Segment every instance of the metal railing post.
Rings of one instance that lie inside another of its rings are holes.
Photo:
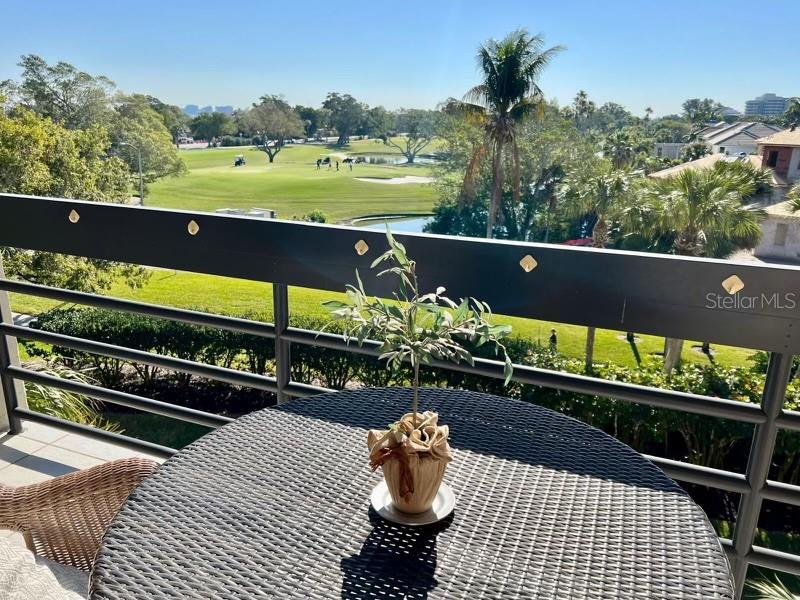
[[[290,399],[285,390],[290,382],[291,360],[290,342],[284,338],[284,334],[289,325],[288,288],[287,284],[273,283],[273,302],[274,312],[275,346],[276,377],[278,389],[277,394],[277,402],[280,404]]]
[[[12,435],[22,432],[21,422],[14,410],[19,407],[27,408],[24,383],[16,380],[6,370],[11,366],[20,366],[16,338],[0,334],[0,431],[8,430]],[[0,322],[13,325],[13,321],[8,292],[0,290]],[[3,266],[2,255],[0,255],[0,279],[5,277]]]
[[[768,477],[778,430],[777,419],[781,414],[785,399],[786,390],[792,365],[792,355],[787,354],[771,353],[762,398],[761,407],[767,418],[766,422],[755,426],[745,476],[751,492],[743,494],[740,501],[733,536],[733,546],[735,554],[733,569],[736,591],[736,599],[741,598],[749,566],[748,555],[751,551],[760,514],[765,486]]]

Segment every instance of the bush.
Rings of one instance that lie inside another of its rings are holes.
[[[566,391],[512,383],[505,389],[501,380],[462,372],[425,367],[421,371],[422,385],[470,389],[518,398],[558,410],[610,433],[640,451],[717,468],[741,470],[747,453],[752,427],[744,424]],[[274,344],[272,340],[148,317],[95,309],[66,309],[41,314],[34,326],[45,330],[190,360],[262,374],[274,373]],[[189,375],[60,348],[43,351],[41,345],[28,344],[30,354],[58,355],[61,360],[80,368],[89,367],[102,386],[132,391],[201,410],[238,414],[274,403],[273,394],[203,380]],[[757,359],[753,368],[687,364],[678,372],[666,376],[659,364],[646,362],[637,368],[603,364],[594,366],[599,378],[746,402],[759,402],[764,383],[763,359]],[[411,379],[409,370],[391,373],[373,357],[311,345],[292,344],[292,380],[337,389],[362,385],[372,386],[407,385]],[[507,345],[509,355],[515,363],[583,375],[583,361],[567,358],[526,339],[510,338]],[[776,459],[783,482],[800,483],[800,441],[796,435],[780,435],[776,447]],[[319,318],[293,317],[292,325],[310,330],[340,331],[340,325]],[[785,406],[796,410],[800,396],[800,380],[791,380]],[[486,348],[470,348],[476,357],[496,358]],[[246,318],[263,321],[262,315],[250,314]]]

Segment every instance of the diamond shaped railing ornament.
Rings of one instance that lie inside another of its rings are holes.
[[[530,255],[526,255],[521,259],[519,263],[522,268],[525,272],[530,272],[538,266],[538,262]]]
[[[733,295],[745,288],[743,280],[736,275],[732,275],[721,282],[722,287],[726,290],[728,294]]]

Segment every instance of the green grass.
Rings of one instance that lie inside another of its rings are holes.
[[[272,291],[271,284],[214,276],[155,269],[151,278],[142,289],[132,290],[120,282],[113,286],[108,295],[146,302],[234,315],[253,313],[263,314],[268,319],[272,319]],[[583,358],[585,349],[586,327],[511,317],[496,316],[498,322],[511,324],[516,336],[536,340],[546,346],[551,327],[557,329],[559,341],[558,350],[569,357]],[[624,338],[624,332],[597,330],[595,346],[595,361],[635,366],[637,361],[633,348]],[[324,291],[292,287],[289,291],[290,311],[292,315],[328,316],[321,304],[324,300],[339,298],[344,295]],[[61,304],[49,300],[12,294],[11,299],[13,311],[29,314],[37,314]],[[747,358],[753,353],[748,350],[718,346],[712,346],[717,353],[715,358],[721,365],[748,365]],[[635,346],[642,360],[663,350],[663,338],[652,336],[638,336],[642,339]],[[691,350],[691,343],[686,343],[682,359],[702,364],[708,362],[707,356]]]
[[[252,147],[224,148],[180,151],[190,171],[184,176],[163,179],[150,185],[145,204],[158,207],[207,211],[228,207],[239,208],[264,207],[276,210],[279,218],[289,219],[318,209],[323,211],[331,222],[339,222],[369,214],[430,214],[436,198],[434,189],[428,184],[412,184],[392,185],[359,181],[357,177],[389,178],[409,175],[430,176],[430,168],[423,165],[355,165],[352,171],[341,162],[342,155],[377,154],[400,156],[397,150],[375,141],[357,141],[341,149],[333,145],[303,144],[286,146],[277,156],[274,163],[269,164],[265,153]],[[331,155],[340,159],[340,170],[316,169],[315,160]],[[233,167],[234,157],[241,153],[247,158],[247,166]]]

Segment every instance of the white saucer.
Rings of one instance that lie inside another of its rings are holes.
[[[418,526],[433,524],[444,519],[454,510],[456,498],[452,489],[447,483],[442,483],[434,500],[431,509],[425,512],[417,514],[412,514],[401,512],[394,507],[388,487],[383,479],[373,490],[371,497],[371,505],[381,517],[389,521],[403,525]]]

